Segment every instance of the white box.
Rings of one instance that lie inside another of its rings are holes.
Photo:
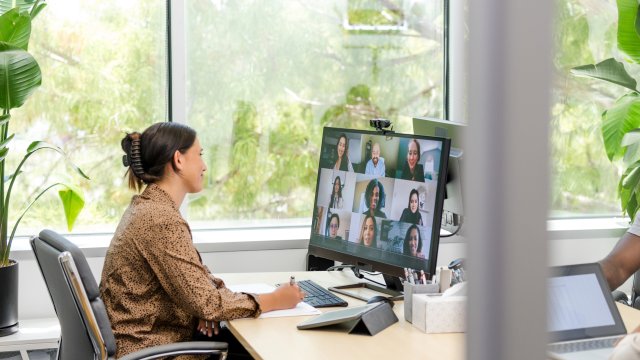
[[[412,322],[413,326],[427,333],[441,333],[466,332],[466,296],[450,296],[446,297],[422,294],[415,294],[412,299],[413,303],[412,309],[413,317]]]

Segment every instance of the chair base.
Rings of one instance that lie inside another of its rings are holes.
[[[19,329],[18,323],[16,323],[16,324],[1,328],[0,329],[0,337],[7,336],[16,333]]]

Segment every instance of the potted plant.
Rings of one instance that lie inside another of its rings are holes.
[[[26,100],[41,84],[41,73],[38,63],[27,50],[31,31],[32,21],[45,6],[44,1],[38,0],[0,0],[0,108],[2,112],[0,116],[0,283],[2,287],[0,291],[0,336],[8,335],[18,330],[18,264],[9,258],[12,242],[18,225],[29,208],[48,190],[57,186],[64,187],[59,192],[63,205],[68,227],[71,228],[84,204],[83,194],[75,187],[61,183],[50,184],[37,194],[23,210],[11,228],[9,222],[9,202],[16,180],[20,178],[22,166],[36,152],[46,149],[56,151],[64,156],[63,151],[58,147],[39,141],[32,142],[16,168],[12,172],[5,168],[5,161],[9,152],[9,146],[15,134],[10,132],[11,109],[22,107]],[[89,179],[80,169],[71,164],[72,168],[85,178]]]
[[[617,0],[618,16],[617,45],[621,62],[613,57],[596,64],[592,64],[575,67],[571,71],[574,75],[599,79],[624,87],[629,91],[618,99],[611,107],[603,112],[601,128],[604,145],[609,160],[613,162],[622,159],[625,169],[618,185],[618,194],[620,198],[622,210],[633,220],[640,206],[640,95],[637,85],[637,80],[632,77],[627,70],[635,74],[640,73],[640,27],[637,27],[639,5],[637,0]]]

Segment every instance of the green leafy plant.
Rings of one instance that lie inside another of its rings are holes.
[[[571,71],[573,75],[599,79],[625,88],[630,91],[619,98],[613,105],[602,113],[602,121],[601,128],[604,145],[608,159],[614,163],[621,159],[625,168],[618,185],[618,194],[620,198],[622,210],[633,220],[640,205],[640,94],[637,88],[638,81],[629,73],[640,73],[640,30],[639,5],[637,0],[617,0],[618,15],[617,46],[620,53],[620,59],[610,58],[596,64],[592,64],[575,67]]]
[[[55,183],[47,186],[30,201],[18,217],[10,232],[8,221],[9,216],[9,203],[16,180],[21,176],[23,166],[32,155],[41,150],[52,150],[64,156],[64,152],[60,148],[41,141],[34,141],[28,147],[26,153],[14,171],[10,174],[5,164],[9,150],[9,145],[16,133],[10,133],[9,128],[11,117],[10,110],[21,107],[25,102],[41,84],[42,78],[40,68],[36,60],[28,51],[28,47],[32,21],[45,6],[44,1],[38,0],[0,0],[0,107],[2,111],[0,118],[0,267],[9,266],[9,255],[15,232],[24,215],[39,198],[50,189],[57,186],[64,187],[59,192],[67,221],[67,225],[70,230],[84,205],[84,197],[80,190],[73,186],[62,183]],[[72,168],[84,178],[89,179],[79,168],[72,164]]]

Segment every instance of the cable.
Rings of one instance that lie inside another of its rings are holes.
[[[451,237],[457,234],[460,230],[462,226],[462,221],[457,228],[453,233],[446,235],[442,235],[441,233],[440,238],[442,238]]]

